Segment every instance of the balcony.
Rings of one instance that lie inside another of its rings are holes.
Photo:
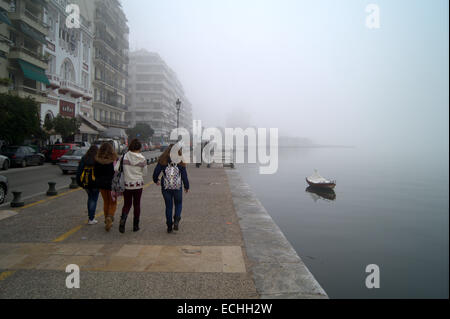
[[[50,83],[51,84],[46,86],[53,89],[57,89],[61,87],[60,79],[58,75],[54,74],[51,74],[47,73],[47,76],[49,80]]]
[[[59,93],[63,94],[70,93],[70,95],[74,98],[78,98],[84,96],[84,88],[83,88],[68,80],[61,80],[60,83]]]
[[[12,20],[16,20],[25,22],[27,24],[39,32],[45,35],[47,35],[49,26],[43,22],[42,18],[38,17],[31,12],[25,8],[21,10],[16,12],[10,12],[8,17]]]
[[[34,51],[28,49],[22,46],[15,46],[10,48],[9,59],[20,59],[30,63],[42,69],[47,69],[47,59],[42,55]]]
[[[126,105],[110,99],[99,99],[94,101],[94,103],[98,104],[102,104],[103,106],[117,108],[115,109],[122,110],[127,110],[127,106]]]
[[[83,89],[83,93],[84,92],[83,98],[85,101],[89,101],[93,99],[93,91],[90,89]]]
[[[101,124],[108,127],[114,127],[123,128],[125,129],[129,127],[128,123],[124,121],[121,121],[109,118],[104,117],[100,117],[97,121]]]
[[[17,86],[13,89],[9,90],[10,94],[15,95],[22,98],[31,98],[35,99],[38,103],[45,103],[47,100],[47,96],[46,92],[42,91],[39,89],[34,88],[23,85],[19,86]]]

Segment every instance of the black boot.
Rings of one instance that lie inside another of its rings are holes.
[[[127,217],[129,215],[124,215],[122,214],[119,226],[119,232],[121,233],[125,233],[125,228]]]
[[[133,232],[136,232],[140,230],[139,225],[139,218],[134,218],[133,221]]]
[[[172,233],[172,224],[167,224],[167,233]]]
[[[174,220],[174,230],[177,231],[179,230],[179,223],[181,219],[180,217],[175,217]]]

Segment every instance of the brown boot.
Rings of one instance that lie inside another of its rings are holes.
[[[112,218],[109,215],[107,218],[106,216],[105,222],[106,226],[105,224],[105,230],[109,232],[110,229],[112,228],[113,222]]]

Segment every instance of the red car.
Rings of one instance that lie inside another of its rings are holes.
[[[56,164],[58,162],[59,158],[66,154],[69,151],[75,148],[79,148],[80,147],[76,144],[68,143],[61,143],[63,144],[58,144],[54,145],[52,151],[51,155],[51,159],[52,163]]]

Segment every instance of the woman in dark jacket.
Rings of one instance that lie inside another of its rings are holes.
[[[103,143],[100,148],[95,158],[95,166],[94,171],[96,179],[96,182],[102,196],[104,204],[105,226],[106,231],[110,230],[112,226],[117,205],[115,198],[113,198],[111,192],[112,184],[112,180],[114,176],[114,163],[118,157],[110,143]]]
[[[182,186],[184,186],[185,192],[188,193],[189,189],[189,182],[185,163],[181,162],[176,165],[172,162],[170,155],[173,145],[172,143],[160,157],[157,165],[154,170],[153,176],[153,180],[156,185],[161,185],[162,193],[165,202],[166,210],[166,216],[167,232],[170,233],[174,230],[178,231],[181,218],[182,206]],[[171,189],[172,187],[166,185],[168,169],[171,165],[178,169],[177,173],[179,174],[178,178],[180,178],[179,188],[175,189]],[[175,215],[173,218],[173,204],[175,204]],[[159,177],[161,173],[163,173],[163,177],[160,182]],[[177,153],[181,156],[181,150]]]
[[[82,158],[78,167],[77,174],[77,181],[80,186],[84,188],[88,196],[87,206],[88,208],[88,219],[89,217],[88,225],[94,225],[99,222],[95,219],[95,215],[99,194],[99,190],[97,185],[95,182],[95,175],[93,175],[93,169],[95,165],[95,157],[98,151],[98,147],[93,144]]]

